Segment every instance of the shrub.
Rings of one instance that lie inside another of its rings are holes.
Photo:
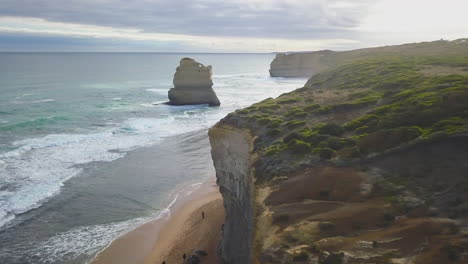
[[[320,108],[321,106],[318,104],[310,104],[308,106],[307,104],[304,108],[304,111],[308,112],[313,111]]]
[[[268,111],[275,110],[280,108],[280,106],[274,103],[267,103],[269,104],[265,104],[258,106],[258,109],[262,111]]]
[[[266,148],[265,151],[265,155],[268,156],[272,156],[284,150],[287,146],[285,144],[281,143],[277,143],[272,145],[271,145]]]
[[[259,116],[255,117],[258,123],[258,124],[262,125],[266,125],[274,128],[280,126],[283,121],[282,119],[274,117],[269,116],[267,117],[262,116]]]
[[[468,121],[459,117],[453,117],[448,119],[442,120],[436,123],[431,127],[434,132],[439,131],[443,131],[450,134],[461,132],[464,132],[468,130]]]
[[[316,132],[311,133],[307,134],[304,140],[309,143],[314,145],[319,143],[325,140],[330,136],[327,135],[319,134]]]
[[[304,121],[300,121],[295,120],[287,122],[286,126],[291,129],[293,128],[297,128],[305,125],[307,123]]]
[[[313,148],[313,153],[317,154],[318,155],[323,159],[331,159],[333,155],[336,152],[332,149],[328,148],[315,148],[314,150]]]
[[[307,143],[303,141],[294,139],[296,140],[293,140],[289,141],[288,146],[292,153],[297,154],[304,154],[309,153],[311,149],[310,144]]]
[[[378,116],[374,114],[369,114],[354,120],[345,124],[343,127],[347,130],[354,130],[365,125],[373,127],[376,126],[379,120],[379,116]]]
[[[326,114],[330,113],[333,109],[333,107],[331,106],[324,106],[319,108],[313,111],[316,113],[321,114]]]
[[[323,141],[318,144],[318,147],[323,148],[329,148],[334,150],[338,150],[341,149],[344,145],[341,139],[342,138],[334,137],[328,137],[327,139]]]
[[[294,107],[284,115],[287,117],[295,117],[297,118],[304,117],[308,114],[302,110],[302,109],[298,107]]]
[[[356,140],[352,138],[341,138],[340,140],[343,146],[355,146],[356,144]]]
[[[304,140],[305,136],[304,135],[297,132],[291,132],[291,133],[284,137],[283,142],[286,143],[290,142],[290,141],[299,139],[300,140]]]
[[[355,130],[355,134],[357,135],[361,135],[366,133],[370,131],[369,127],[367,126],[363,126],[361,127],[360,127],[356,129]]]
[[[344,131],[343,127],[337,124],[332,123],[329,123],[325,124],[321,124],[317,125],[312,129],[316,131],[320,134],[330,135],[335,136],[339,136],[343,134],[344,132]]]
[[[299,101],[299,98],[285,98],[283,99],[278,99],[276,102],[279,104],[291,104]]]

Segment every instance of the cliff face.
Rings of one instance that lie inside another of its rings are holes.
[[[252,242],[255,218],[254,213],[255,208],[254,201],[254,181],[252,167],[252,149],[253,139],[248,130],[235,128],[236,127],[228,126],[216,126],[211,129],[209,133],[212,147],[212,154],[217,176],[217,182],[220,187],[220,191],[223,197],[226,211],[226,219],[223,230],[223,236],[230,239],[223,239],[220,245],[221,253],[221,257],[224,263],[250,263],[251,257]]]
[[[335,52],[331,51],[318,51],[320,52],[302,53],[292,53],[288,54],[282,53],[277,54],[270,66],[270,75],[273,77],[310,77],[317,73],[322,71],[328,68],[328,56],[330,56]]]
[[[184,58],[180,61],[180,65],[176,70],[173,81],[174,87],[169,90],[168,95],[170,101],[169,103],[173,105],[208,104],[212,106],[219,106],[220,102],[212,88],[213,83],[211,78],[212,76],[212,67],[201,64],[190,58]]]
[[[333,68],[341,64],[348,63],[376,56],[457,56],[465,50],[468,43],[465,39],[449,41],[442,40],[438,41],[380,47],[337,52],[328,50],[317,51],[313,52],[291,53],[278,53],[270,66],[270,75],[273,77],[304,77],[309,78],[316,74]]]
[[[218,181],[224,199],[227,215],[220,251],[224,263],[311,263],[322,264],[381,263],[385,264],[468,263],[468,257],[468,161],[468,56],[468,45],[459,56],[374,57],[345,64],[318,74],[311,78],[304,87],[274,99],[270,98],[228,115],[209,131],[212,153]]]

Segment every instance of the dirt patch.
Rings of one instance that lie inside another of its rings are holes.
[[[364,174],[358,170],[353,168],[343,168],[324,167],[320,168],[315,168],[307,169],[295,174],[285,181],[280,184],[278,190],[272,193],[265,201],[267,205],[277,205],[301,202],[308,200],[336,201],[347,202],[358,202],[363,198],[360,193],[362,184],[365,178]]]

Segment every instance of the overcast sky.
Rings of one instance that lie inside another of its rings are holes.
[[[145,51],[168,52],[255,52],[300,51],[324,49],[340,50],[381,45],[434,40],[464,38],[468,37],[468,0],[285,0],[67,0],[0,0],[0,51]]]

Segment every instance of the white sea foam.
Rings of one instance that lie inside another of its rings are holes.
[[[212,125],[233,110],[244,107],[270,96],[273,97],[301,86],[306,81],[273,78],[269,78],[265,72],[213,76],[214,88],[222,103],[221,107],[210,108],[203,106],[180,106],[154,105],[163,101],[147,104],[147,109],[138,108],[139,103],[167,99],[167,91],[171,86],[171,77],[163,82],[148,81],[128,83],[124,82],[89,84],[84,84],[81,88],[90,88],[94,92],[99,89],[122,89],[130,94],[143,92],[151,99],[137,102],[138,112],[132,112],[132,116],[147,116],[152,118],[137,118],[129,119],[122,123],[106,123],[105,127],[94,125],[83,129],[93,129],[94,131],[87,134],[52,134],[38,138],[27,139],[8,144],[2,144],[2,149],[14,150],[0,153],[0,226],[7,227],[9,222],[13,225],[15,216],[37,207],[59,192],[66,181],[80,173],[83,164],[95,161],[110,161],[123,157],[126,151],[155,144],[163,137],[206,128]],[[22,244],[16,253],[22,256],[32,255],[40,256],[40,259],[33,258],[35,263],[61,263],[86,255],[91,256],[118,236],[153,218],[153,216],[133,219],[127,221],[78,227],[40,240],[31,240],[30,245]],[[135,102],[124,93],[113,91],[109,94],[104,94],[106,98],[112,98],[114,107],[121,106],[121,98],[126,102],[125,107],[131,108]],[[17,102],[31,104],[33,100],[38,101],[36,106],[46,106],[52,102],[48,95],[43,98],[36,94],[31,97],[16,98]],[[119,118],[111,120],[119,120],[127,114],[118,111]],[[170,211],[166,209],[159,212],[166,215]],[[12,104],[11,100],[2,104]],[[107,112],[115,108],[105,108]],[[186,193],[194,191],[189,188]],[[178,197],[174,194],[170,197]]]
[[[55,100],[56,99],[46,98],[48,99],[44,99],[29,101],[16,101],[18,100],[11,101],[11,103],[16,104],[34,104],[39,103],[54,102]],[[17,99],[20,98],[22,97],[17,97]]]
[[[148,107],[155,107],[157,106],[165,103],[169,101],[167,100],[160,100],[162,101],[157,101],[150,103],[144,103],[140,104],[141,106]]]
[[[167,89],[159,89],[153,88],[149,88],[144,90],[146,90],[146,91],[154,93],[166,95],[167,93]]]
[[[54,134],[39,138],[28,139],[14,142],[13,146],[17,149],[0,154],[0,176],[2,180],[0,187],[4,191],[0,191],[0,223],[4,224],[12,219],[17,215],[38,207],[50,198],[59,193],[63,183],[81,172],[81,169],[75,166],[96,161],[103,161],[108,162],[123,157],[127,151],[140,147],[156,144],[160,138],[171,135],[200,129],[217,120],[208,121],[203,117],[195,118],[184,115],[177,116],[166,116],[162,118],[136,118],[128,120],[117,127],[90,134]],[[197,107],[185,107],[184,109],[193,109]],[[111,150],[120,150],[119,152]]]
[[[33,246],[28,255],[38,258],[40,263],[54,263],[65,260],[71,260],[83,255],[91,258],[95,256],[97,251],[102,251],[116,238],[123,235],[148,222],[167,217],[170,217],[170,212],[173,205],[177,202],[179,198],[188,196],[199,188],[202,183],[195,183],[178,190],[170,196],[174,197],[167,207],[149,216],[136,218],[125,221],[98,225],[78,227],[56,235],[43,242]]]
[[[297,80],[293,81],[269,78],[258,74],[246,74],[241,78],[237,76],[215,76],[215,89],[222,103],[221,108],[209,108],[205,106],[173,106],[157,105],[161,110],[157,118],[133,118],[119,124],[111,124],[111,127],[99,127],[97,132],[86,134],[51,134],[44,137],[27,139],[14,142],[11,146],[15,150],[0,153],[0,219],[0,226],[6,226],[18,215],[40,206],[50,198],[59,193],[64,183],[81,172],[80,165],[96,161],[108,162],[123,157],[127,151],[140,147],[155,144],[163,137],[206,128],[214,124],[228,113],[238,108],[247,106],[268,96],[276,96],[299,86]],[[76,228],[57,235],[38,245],[34,245],[31,254],[45,259],[38,263],[47,263],[67,259],[73,259],[79,256],[93,254],[118,236],[149,220],[149,218],[137,218],[129,221]],[[241,95],[237,87],[255,87]],[[159,93],[168,92],[158,89],[146,89],[147,91]],[[166,214],[171,212],[166,209],[159,213]]]
[[[78,227],[56,235],[47,240],[33,246],[33,249],[29,252],[29,256],[33,257],[38,260],[38,263],[56,263],[62,261],[75,259],[81,256],[93,257],[96,252],[110,243],[113,239],[150,220],[150,218],[135,218],[127,221],[98,225]]]
[[[49,102],[53,102],[56,100],[54,99],[43,99],[39,100],[32,101],[29,103],[38,103]]]

